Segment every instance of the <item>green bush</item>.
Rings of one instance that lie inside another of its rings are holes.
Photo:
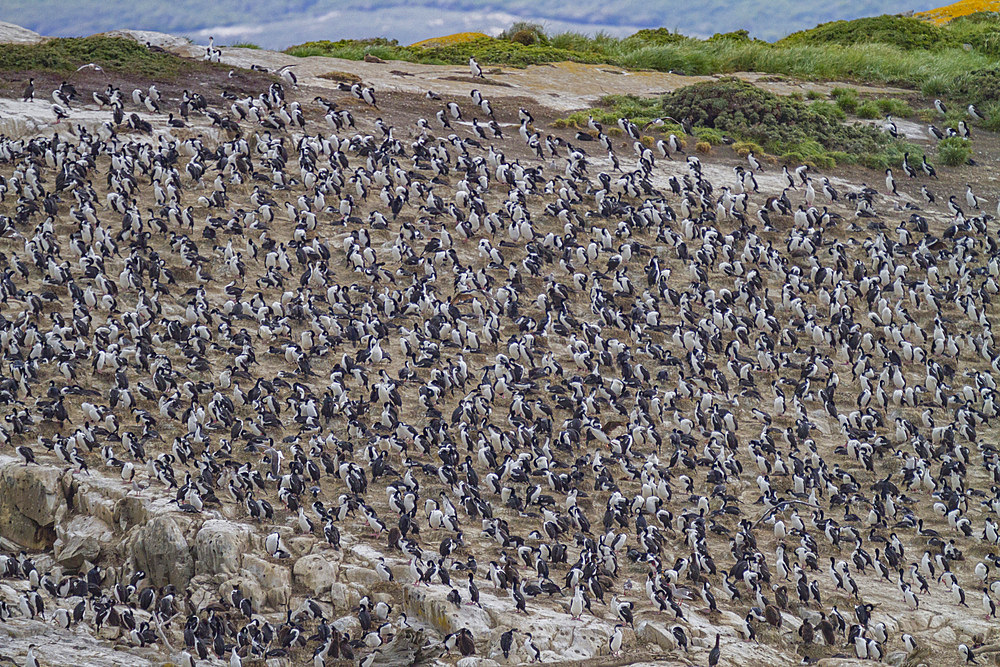
[[[764,147],[768,153],[779,155],[793,155],[818,166],[829,163],[831,151],[858,155],[883,153],[893,143],[892,139],[874,127],[862,125],[845,125],[839,122],[840,109],[829,103],[809,104],[771,93],[739,79],[726,78],[681,88],[661,98],[663,113],[677,119],[690,118],[695,126],[715,129],[732,136],[741,142],[754,142]]]
[[[1000,56],[1000,15],[994,12],[978,12],[973,14],[957,18],[948,23],[947,28],[958,44],[969,44],[976,50],[994,56]]]
[[[687,40],[688,38],[680,34],[661,27],[654,29],[642,29],[631,35],[624,40],[624,43],[640,44],[645,45],[660,45],[673,44]]]
[[[920,85],[920,90],[923,95],[927,97],[940,97],[946,95],[950,91],[953,84],[952,77],[945,74],[930,74]]]
[[[359,60],[368,52],[381,58],[428,63],[464,65],[472,55],[484,64],[505,64],[519,67],[563,60],[696,75],[716,75],[747,71],[805,79],[885,84],[921,90],[927,96],[966,100],[978,103],[1000,98],[997,61],[1000,56],[1000,21],[995,14],[981,14],[939,27],[910,17],[884,16],[829,23],[790,36],[774,44],[752,39],[743,32],[717,34],[706,40],[690,38],[664,28],[641,30],[623,39],[600,34],[591,37],[577,33],[547,34],[533,24],[516,24],[504,34],[508,39],[484,39],[439,47],[404,47],[394,43],[312,42],[286,50],[293,55],[326,55]],[[847,113],[854,113],[860,104],[856,97],[836,97],[837,105]]]
[[[715,33],[706,41],[710,42],[729,41],[748,43],[754,41],[750,36],[748,31],[744,29],[723,33]]]
[[[502,39],[484,37],[471,41],[442,46],[421,47],[417,46],[401,47],[392,40],[348,40],[311,42],[287,49],[286,53],[297,56],[322,55],[357,60],[363,59],[365,54],[370,53],[385,60],[402,60],[432,64],[446,64],[465,65],[473,55],[481,64],[490,65],[502,64],[518,67],[550,62],[569,61],[596,63],[605,61],[599,53],[579,52],[540,44],[528,45]]]
[[[972,154],[971,142],[961,137],[947,137],[938,143],[938,161],[942,164],[953,167],[962,165],[966,163]]]
[[[538,44],[548,44],[548,39],[542,26],[534,23],[520,21],[513,24],[505,31],[499,35],[499,39],[515,42],[527,46]]]
[[[966,73],[959,77],[954,84],[953,96],[977,104],[987,101],[1000,99],[1000,68],[990,67]]]

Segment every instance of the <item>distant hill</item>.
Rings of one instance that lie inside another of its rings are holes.
[[[831,0],[821,3],[794,0],[704,0],[693,11],[690,3],[677,0],[650,2],[646,0],[580,0],[570,3],[559,0],[331,0],[176,0],[166,2],[117,0],[7,0],[0,5],[0,20],[10,21],[47,35],[64,36],[83,35],[124,27],[162,31],[202,38],[213,32],[224,44],[246,39],[266,47],[277,48],[312,39],[383,36],[407,42],[461,30],[496,31],[517,19],[542,21],[549,30],[607,31],[617,35],[646,27],[667,27],[696,37],[746,28],[755,37],[772,40],[822,22],[868,15],[925,10],[937,4],[932,0],[914,5],[913,0],[871,0],[863,4],[850,0]]]

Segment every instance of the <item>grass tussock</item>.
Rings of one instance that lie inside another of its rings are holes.
[[[963,165],[968,161],[972,153],[971,142],[961,137],[946,137],[938,143],[938,160],[941,164],[953,167]]]

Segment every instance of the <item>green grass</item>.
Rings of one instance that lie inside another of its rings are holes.
[[[232,48],[244,48],[249,49],[258,50],[262,47],[254,43],[250,42],[238,42],[228,45],[228,46]]]
[[[971,156],[972,151],[971,146],[971,142],[961,137],[947,137],[938,143],[938,160],[941,164],[954,167],[965,164]]]
[[[194,62],[163,52],[152,51],[130,39],[93,36],[94,37],[53,39],[42,43],[29,45],[7,44],[0,48],[0,70],[15,71],[35,70],[62,73],[73,73],[79,66],[89,63],[96,63],[109,72],[127,72],[152,77],[171,77],[190,67]]]

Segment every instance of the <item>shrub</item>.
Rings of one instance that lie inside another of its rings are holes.
[[[948,75],[942,74],[931,74],[921,83],[920,88],[921,93],[928,97],[939,97],[946,94],[951,89],[952,81]]]
[[[953,94],[954,96],[976,104],[990,100],[1000,99],[1000,68],[993,67],[970,72],[958,78],[955,84]]]
[[[508,29],[497,38],[529,46],[536,44],[547,44],[548,40],[543,28],[538,23],[522,22],[514,22]]]
[[[724,144],[724,137],[722,132],[716,129],[705,127],[699,127],[694,130],[695,135],[700,142],[704,142],[714,146]]]
[[[664,27],[653,29],[643,29],[638,31],[625,39],[624,42],[635,44],[640,43],[648,45],[659,45],[674,44],[689,39],[679,33],[670,31]]]
[[[736,151],[752,142],[763,147],[770,154],[783,155],[819,166],[832,164],[834,152],[858,155],[883,153],[894,143],[890,137],[876,128],[865,125],[846,125],[839,122],[840,109],[829,103],[809,104],[770,93],[738,79],[728,78],[685,87],[664,96],[661,100],[664,113],[678,119],[691,118],[702,141],[706,139],[701,128],[711,128],[737,138]],[[877,110],[877,104],[871,101],[871,106]],[[828,105],[816,110],[818,104]]]
[[[750,36],[747,30],[743,29],[724,33],[716,33],[706,40],[709,42],[728,41],[748,43],[749,42],[754,41]]]
[[[741,157],[747,157],[750,152],[753,152],[757,155],[763,155],[765,151],[762,147],[755,143],[750,141],[739,141],[734,143],[732,147],[735,153]]]
[[[700,141],[695,144],[695,150],[700,153],[707,154],[711,151],[712,146],[709,142]]]
[[[998,14],[994,12],[977,12],[977,13],[954,19],[946,26],[958,43],[968,43],[976,50],[994,56],[1000,56],[1000,21],[998,21]]]
[[[947,137],[938,143],[938,161],[942,164],[953,167],[962,165],[966,163],[972,154],[971,143],[966,139],[959,137]]]
[[[909,104],[904,100],[892,97],[885,97],[875,100],[883,114],[887,114],[900,117],[907,117],[912,115],[913,111]]]

